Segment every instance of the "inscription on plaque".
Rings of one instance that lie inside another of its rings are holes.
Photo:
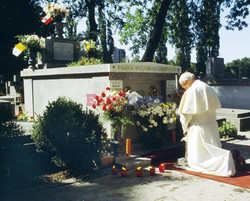
[[[122,92],[123,88],[123,81],[121,80],[110,80],[110,89],[113,90],[118,90],[116,91],[121,90]]]
[[[170,97],[167,95],[170,94],[171,95],[176,89],[176,81],[174,80],[167,80],[166,83],[166,101],[173,101],[173,97],[172,96]]]
[[[54,60],[60,60],[73,61],[74,56],[73,53],[73,44],[71,43],[65,43],[55,42],[53,43],[54,55]]]

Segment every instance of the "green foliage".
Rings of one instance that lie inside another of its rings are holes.
[[[239,70],[239,77],[242,77],[243,75],[249,77],[250,77],[250,56],[249,58],[245,57],[245,58],[234,60],[232,62],[228,63],[224,66],[226,66],[226,68],[231,67],[237,67]]]
[[[177,49],[177,51],[176,64],[182,67],[182,71],[184,71],[190,66],[191,56],[191,49],[193,45],[194,40],[194,36],[191,30],[191,7],[187,1],[183,0],[179,1],[175,0],[173,0],[172,10],[172,15],[170,15],[170,21],[171,21],[170,25],[171,39],[171,43],[174,44]]]
[[[88,65],[94,65],[103,64],[101,61],[101,60],[94,58],[81,57],[78,61],[69,63],[69,64],[66,65],[69,67],[79,66]]]
[[[202,0],[200,4],[195,5],[196,10],[194,12],[195,19],[194,24],[195,31],[196,37],[197,65],[197,73],[204,72],[206,72],[206,68],[205,63],[208,57],[215,57],[219,55],[219,48],[220,46],[219,41],[219,37],[220,19],[221,1],[213,0],[205,1],[207,0]]]
[[[95,163],[99,160],[103,145],[102,142],[103,127],[98,123],[98,117],[91,111],[82,111],[82,105],[67,99],[63,97],[59,97],[56,101],[49,103],[42,116],[38,116],[37,123],[33,128],[32,139],[35,141],[38,152],[46,153],[57,166],[64,167],[72,171],[72,173],[84,173],[92,171],[95,167]]]
[[[228,25],[225,27],[229,30],[234,30],[234,28],[238,28],[238,30],[242,30],[243,28],[248,26],[248,25],[245,19],[249,14],[249,9],[250,1],[248,0],[226,0],[225,3],[227,7],[231,7],[230,14],[226,16]]]
[[[236,127],[234,127],[236,126],[230,123],[232,122],[228,121],[223,121],[221,126],[219,128],[220,137],[227,135],[232,136],[230,137],[236,136],[238,131]]]

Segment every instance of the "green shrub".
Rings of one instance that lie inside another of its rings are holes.
[[[42,116],[38,116],[37,122],[33,128],[32,138],[35,142],[37,147],[37,151],[46,153],[57,166],[66,168],[74,173],[84,173],[92,171],[95,167],[95,162],[99,160],[102,149],[102,127],[98,121],[98,117],[90,111],[83,111],[82,105],[67,99],[63,97],[59,97],[56,101],[49,103]]]
[[[227,121],[223,121],[221,126],[219,128],[220,137],[227,135],[232,137],[237,135],[238,130],[237,129],[235,125],[231,124],[231,122],[229,121],[225,122]]]

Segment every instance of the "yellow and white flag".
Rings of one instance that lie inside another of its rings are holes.
[[[14,50],[13,48],[12,54],[18,57],[26,48],[25,46],[20,43],[16,44],[18,45],[15,45]]]

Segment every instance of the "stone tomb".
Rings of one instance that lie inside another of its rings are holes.
[[[29,116],[35,116],[42,114],[49,102],[56,100],[60,96],[65,96],[79,103],[83,104],[84,108],[92,108],[91,106],[94,102],[95,95],[100,95],[107,87],[118,90],[123,90],[128,87],[144,96],[148,96],[149,88],[153,86],[158,90],[159,95],[162,95],[165,101],[166,94],[169,94],[176,90],[178,86],[177,75],[181,73],[181,67],[167,65],[147,62],[144,63],[141,62],[137,63],[120,63],[72,67],[68,67],[44,69],[37,69],[33,70],[29,69],[24,69],[21,73],[21,78],[23,76],[25,108]],[[125,137],[130,137],[133,142],[137,140],[136,130],[125,133]],[[108,132],[110,133],[109,127],[107,125]]]
[[[245,131],[250,130],[250,110],[239,109],[227,108],[221,108],[216,110],[216,118],[220,126],[220,121],[229,121],[233,124],[235,125],[239,132],[241,131]]]

